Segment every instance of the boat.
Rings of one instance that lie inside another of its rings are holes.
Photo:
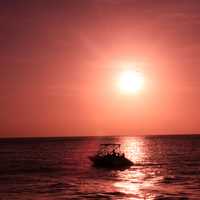
[[[93,166],[97,167],[115,169],[121,169],[128,168],[133,165],[133,162],[126,158],[125,155],[120,149],[121,144],[113,144],[108,143],[110,144],[101,144],[99,149],[96,154],[97,155],[91,156],[88,158],[93,162]]]

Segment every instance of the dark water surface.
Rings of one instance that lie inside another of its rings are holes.
[[[0,199],[5,200],[51,200],[82,199],[121,199],[125,200],[144,199],[148,200],[153,199],[159,200],[162,199],[200,199],[200,136],[155,136],[151,137],[96,137],[74,138],[18,139],[0,139]],[[126,156],[136,164],[129,169],[122,171],[112,171],[96,169],[91,166],[88,156],[93,155],[101,143],[121,143],[123,152],[125,151]]]

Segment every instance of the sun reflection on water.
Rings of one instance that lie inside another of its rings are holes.
[[[146,156],[148,156],[146,150],[145,152],[144,138],[135,138],[129,137],[131,138],[122,138],[121,141],[122,149],[125,153],[126,157],[133,161],[136,164],[129,169],[123,171],[119,171],[118,174],[119,178],[117,182],[113,183],[113,186],[120,192],[130,195],[130,198],[126,198],[129,199],[142,199],[151,200],[155,198],[153,194],[149,192],[153,187],[154,189],[155,180],[151,178],[149,179],[148,180],[149,175],[142,165],[143,162]]]
[[[144,158],[146,155],[145,149],[144,146],[144,139],[137,137],[129,137],[125,138],[122,138],[120,142],[121,142],[122,147],[121,147],[124,152],[125,152],[126,156],[127,157],[133,161],[135,163],[139,163],[143,162]]]

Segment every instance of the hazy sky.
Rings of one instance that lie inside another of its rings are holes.
[[[141,134],[200,133],[200,114],[199,110],[200,96],[200,13],[200,0],[194,0],[53,0],[28,0],[1,0],[0,5],[0,118],[0,133],[2,137],[23,136],[90,135],[123,134]],[[133,63],[144,76],[145,80],[145,87],[141,93],[133,95],[122,95],[117,91],[116,78],[126,63]]]

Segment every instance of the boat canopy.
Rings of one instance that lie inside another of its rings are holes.
[[[104,143],[106,144],[101,144],[101,146],[120,146],[122,144],[110,143]]]
[[[100,147],[99,151],[97,153],[98,155],[103,156],[108,154],[112,154],[113,152],[116,153],[121,154],[120,147],[121,145],[120,144],[112,143],[104,143],[106,144],[101,144]]]

